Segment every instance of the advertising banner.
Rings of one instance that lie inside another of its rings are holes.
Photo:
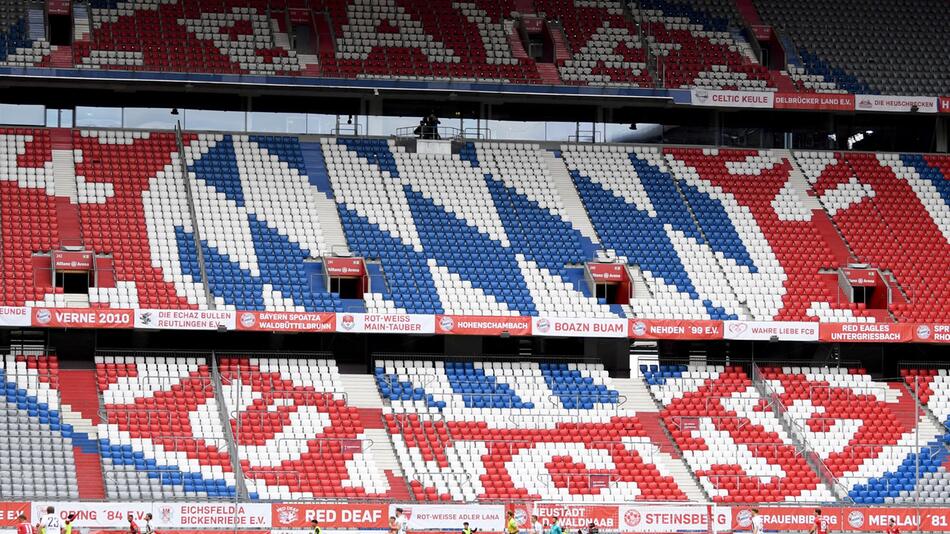
[[[904,112],[933,113],[937,113],[937,97],[902,96],[886,95],[856,95],[855,105],[855,109],[859,111]]]
[[[581,337],[618,338],[627,337],[628,320],[624,319],[566,318],[542,317],[533,317],[532,335],[540,336],[563,337]]]
[[[560,524],[565,532],[573,532],[579,529],[586,529],[589,524],[593,523],[602,531],[620,531],[619,507],[614,505],[569,505],[537,503],[533,505],[531,515],[537,515],[542,522],[550,524],[554,518],[558,518]]]
[[[448,315],[436,315],[435,320],[435,332],[439,334],[474,335],[501,335],[504,331],[513,336],[531,336],[531,317],[504,317],[482,316]]]
[[[416,314],[379,314],[343,313],[337,315],[337,332],[375,333],[430,334],[435,333],[435,316]]]
[[[939,99],[939,111],[942,113],[950,113],[950,97],[945,96],[941,96]]]
[[[273,528],[309,528],[311,520],[317,520],[322,528],[382,529],[388,526],[389,504],[379,503],[311,503],[309,504],[272,504],[272,522]]]
[[[691,94],[692,104],[699,106],[724,107],[755,108],[762,108],[769,109],[773,108],[774,100],[774,92],[722,90],[718,90],[699,88],[691,88]]]
[[[627,265],[620,263],[602,263],[592,262],[587,264],[591,277],[596,282],[621,282],[627,279],[625,270]]]
[[[731,508],[725,507],[700,506],[620,506],[621,531],[633,533],[697,532],[725,532],[731,530],[732,526]],[[710,517],[714,522],[710,530]]]
[[[816,507],[758,507],[766,531],[778,531],[795,530],[808,531],[814,524],[815,516],[814,511]],[[751,531],[751,521],[752,517],[751,508],[737,507],[733,509],[733,531]],[[838,510],[829,508],[823,510],[823,516],[827,520],[829,531],[837,531],[842,530]]]
[[[56,270],[75,271],[87,271],[92,269],[93,257],[92,253],[87,251],[65,251],[57,250],[52,252],[52,260],[53,266]]]
[[[812,110],[829,111],[853,111],[855,108],[855,98],[853,94],[811,93],[776,93],[774,99],[774,109],[781,109]]]
[[[365,268],[363,258],[350,258],[328,257],[323,260],[328,277],[359,277],[365,275]]]
[[[308,332],[334,332],[336,328],[336,314],[331,312],[245,312],[238,312],[237,329],[244,331]]]
[[[37,518],[45,514],[45,506],[53,506],[57,514],[64,519],[69,515],[75,513],[77,526],[81,529],[90,527],[128,529],[127,517],[130,512],[140,525],[144,524],[144,517],[147,512],[153,514],[152,525],[156,530],[167,529],[220,529],[229,528],[252,529],[267,529],[271,527],[271,505],[263,503],[131,503],[97,502],[78,502],[34,503],[33,517]]]
[[[916,327],[914,324],[902,323],[821,323],[819,328],[821,341],[836,342],[866,342],[870,343],[887,342],[907,342],[913,340]]]
[[[914,326],[914,341],[938,343],[950,343],[950,323],[921,323]]]
[[[826,521],[831,532],[884,532],[892,518],[901,531],[950,532],[950,509],[939,508],[881,507],[870,508],[850,507],[834,508],[822,507],[822,516]],[[792,530],[807,531],[811,529],[815,521],[814,507],[759,507],[766,531],[781,531]],[[733,529],[738,532],[751,531],[751,511],[748,507],[734,508]]]
[[[24,327],[31,325],[31,317],[30,308],[22,307],[14,307],[0,306],[0,326]]]
[[[842,271],[851,285],[858,287],[874,287],[877,283],[878,278],[877,273],[874,269],[866,269],[844,268]]]
[[[32,308],[31,325],[38,327],[63,328],[132,328],[134,324],[133,319],[134,315],[133,310],[127,309],[50,308]]]
[[[690,320],[630,319],[629,331],[630,337],[640,339],[670,339],[693,340],[717,340],[723,338],[723,321],[705,320]]]
[[[0,528],[7,528],[16,527],[19,523],[18,517],[20,513],[25,513],[27,517],[27,521],[31,522],[31,524],[35,524],[39,516],[31,516],[31,503],[21,502],[0,502]]]
[[[817,322],[792,322],[740,321],[724,321],[724,339],[739,340],[760,340],[769,341],[773,336],[782,341],[817,341],[819,337],[819,327]]]
[[[454,504],[438,505],[412,504],[390,504],[389,509],[389,516],[395,516],[395,508],[402,508],[409,522],[408,527],[410,531],[417,530],[430,530],[453,531],[460,530],[463,522],[468,522],[471,528],[482,531],[497,532],[503,529],[505,521],[505,509],[503,505]]]
[[[235,316],[236,312],[223,310],[221,311],[201,310],[135,309],[135,327],[146,329],[179,330],[216,330],[222,327],[232,331],[235,327]]]

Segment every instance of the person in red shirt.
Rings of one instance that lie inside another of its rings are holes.
[[[20,513],[18,517],[19,523],[17,527],[17,534],[35,534],[36,532],[34,525],[30,523],[24,513]]]
[[[141,531],[139,527],[136,523],[134,519],[133,513],[130,512],[127,517],[129,522],[129,534],[141,534]]]
[[[810,531],[810,534],[829,534],[828,519],[822,515],[821,509],[815,509],[815,516],[814,525]]]
[[[900,529],[896,524],[896,521],[893,519],[889,519],[889,524],[886,530],[885,529],[885,534],[901,534]]]

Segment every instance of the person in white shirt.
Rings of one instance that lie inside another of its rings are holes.
[[[397,529],[397,534],[408,534],[408,526],[409,522],[407,517],[405,516],[402,508],[396,508],[396,517],[395,522]]]
[[[764,534],[764,520],[760,515],[758,509],[752,509],[752,517],[751,521],[752,527],[752,534]]]
[[[40,533],[43,534],[62,534],[63,524],[62,520],[55,514],[55,510],[53,506],[48,506],[46,510],[46,514],[42,516],[39,523]]]
[[[532,518],[532,534],[544,534],[545,531],[544,526],[537,515],[533,515]]]

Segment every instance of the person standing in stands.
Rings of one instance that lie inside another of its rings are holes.
[[[25,513],[21,512],[18,517],[19,522],[17,528],[17,534],[36,534],[36,530],[34,525],[29,522]]]
[[[55,513],[55,508],[52,506],[48,506],[46,510],[47,513],[40,519],[39,528],[41,534],[62,534],[63,522]]]

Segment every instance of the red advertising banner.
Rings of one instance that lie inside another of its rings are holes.
[[[365,275],[365,268],[363,258],[351,258],[325,257],[324,263],[327,273],[330,277],[359,277]]]
[[[92,253],[87,251],[65,251],[57,250],[52,252],[52,262],[53,266],[56,270],[77,271],[87,271],[92,269],[93,259]]]
[[[132,309],[104,309],[100,310],[85,308],[32,308],[31,325],[38,327],[65,328],[132,328],[134,324],[134,314]]]
[[[906,323],[820,323],[819,328],[819,340],[831,342],[854,342],[859,343],[904,342],[913,341],[915,325]]]
[[[241,331],[268,331],[291,332],[334,332],[336,328],[336,314],[331,312],[246,312],[238,312],[236,328]]]
[[[833,111],[853,111],[855,108],[855,98],[853,94],[809,93],[776,93],[774,99],[774,109],[781,109],[812,110]]]
[[[0,528],[8,528],[15,527],[20,523],[18,517],[20,513],[24,513],[31,524],[36,522],[32,520],[31,513],[31,507],[30,503],[20,502],[0,502]]]
[[[944,96],[939,97],[939,113],[950,113],[950,97]]]
[[[586,528],[590,523],[594,523],[600,530],[613,531],[620,531],[619,506],[601,505],[570,505],[548,504],[533,504],[531,515],[537,515],[542,522],[550,524],[554,518],[558,518],[560,526],[567,532]]]
[[[915,326],[913,340],[915,341],[935,343],[950,343],[950,323],[920,323]]]
[[[47,4],[48,14],[51,15],[65,15],[67,16],[71,14],[71,0],[49,0]]]
[[[864,508],[854,507],[830,508],[822,507],[822,516],[828,524],[828,530],[834,532],[884,532],[892,518],[901,531],[950,532],[950,508],[924,508],[894,507]],[[815,519],[814,507],[759,507],[766,531],[807,531],[813,527]],[[747,508],[735,508],[733,512],[733,529],[738,532],[751,530],[751,510]]]
[[[592,278],[596,282],[620,282],[627,279],[626,268],[625,264],[617,263],[588,263],[587,266]]]
[[[876,286],[878,278],[877,273],[874,269],[864,269],[844,268],[842,270],[848,281],[852,286],[861,287],[872,287]]]
[[[445,315],[436,315],[435,332],[439,334],[472,335],[500,335],[505,332],[513,336],[531,336],[532,317],[503,317],[481,316]]]
[[[311,520],[317,520],[321,528],[378,529],[386,528],[388,524],[388,504],[380,503],[360,503],[356,502],[344,504],[324,503],[296,504],[272,504],[272,524],[274,528],[304,528],[311,527]]]
[[[673,320],[651,319],[630,319],[629,331],[630,337],[641,339],[671,339],[694,340],[717,340],[723,338],[723,321],[703,320]]]
[[[767,25],[752,25],[751,28],[753,35],[756,40],[763,41],[767,41],[771,38],[772,34],[772,27]]]

